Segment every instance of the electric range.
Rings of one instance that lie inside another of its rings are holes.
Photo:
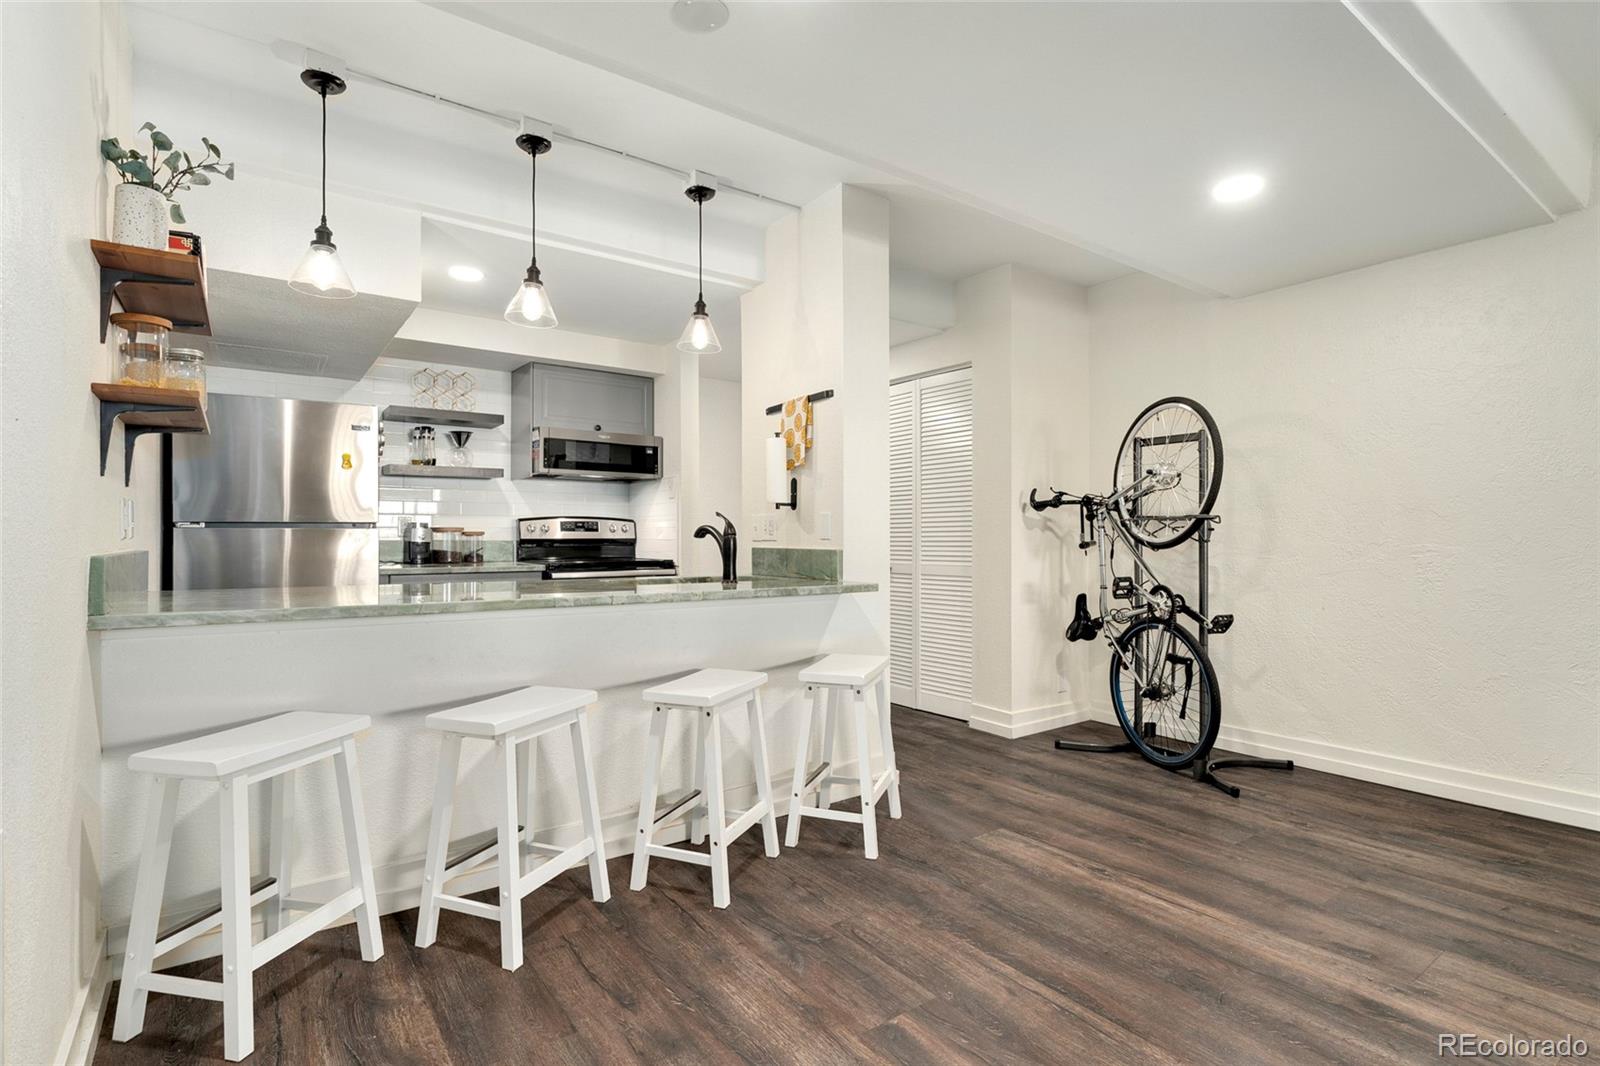
[[[518,562],[544,564],[543,578],[547,579],[602,578],[620,578],[646,576],[674,576],[677,572],[674,560],[639,558],[636,553],[636,525],[631,519],[573,516],[550,516],[519,519],[516,557]]]

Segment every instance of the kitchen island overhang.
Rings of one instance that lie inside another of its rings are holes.
[[[524,590],[480,588],[483,600],[462,602],[458,585],[423,603],[388,604],[401,590],[343,603],[313,603],[306,594],[269,608],[264,594],[231,599],[218,592],[208,606],[166,593],[142,598],[158,609],[136,626],[134,602],[114,601],[92,622],[91,655],[102,726],[103,914],[115,951],[129,909],[146,788],[126,767],[132,751],[296,709],[368,713],[374,726],[358,740],[379,891],[384,911],[415,907],[439,739],[422,725],[427,713],[532,684],[596,689],[600,698],[589,712],[609,856],[630,852],[650,711],[640,694],[654,682],[708,666],[766,671],[770,678],[764,701],[775,794],[784,800],[804,687],[797,679],[799,668],[825,652],[888,652],[878,584],[773,578],[722,589],[720,582],[670,581],[589,583],[581,590],[546,592],[550,582],[507,582]],[[549,738],[535,757],[534,831],[555,844],[580,829],[565,738]],[[169,899],[199,898],[217,885],[213,833],[180,831],[172,861]],[[344,888],[338,841],[307,832],[296,865],[297,896],[332,896]],[[337,824],[331,785],[312,778],[301,786],[298,821],[302,827]],[[753,784],[747,729],[734,725],[725,737],[729,786]],[[458,836],[493,824],[488,794],[465,787],[459,798]],[[689,737],[669,736],[662,787],[686,787],[691,766]],[[180,805],[204,827],[214,815],[214,798],[197,789]],[[479,778],[469,770],[488,750],[463,752],[463,780]],[[845,750],[840,763],[854,765],[854,749]]]

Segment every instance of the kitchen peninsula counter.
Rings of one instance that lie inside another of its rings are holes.
[[[126,767],[132,752],[298,709],[365,714],[373,724],[357,738],[374,866],[383,911],[416,907],[440,737],[425,724],[428,714],[531,685],[594,689],[598,695],[588,714],[608,851],[622,855],[632,846],[651,717],[643,692],[660,681],[709,667],[763,671],[769,679],[761,694],[776,794],[785,798],[803,703],[811,699],[797,673],[820,654],[886,652],[887,594],[879,583],[842,581],[825,575],[748,577],[727,589],[715,578],[463,581],[342,588],[138,593],[111,585],[86,621],[101,737],[103,915],[116,953],[131,897],[149,783]],[[566,738],[544,738],[531,756],[537,765],[533,827],[543,841],[564,846],[582,835]],[[463,835],[495,822],[488,782],[492,744],[466,745],[456,819]],[[327,899],[348,887],[342,849],[319,845],[301,850],[294,880],[297,897]],[[199,898],[216,887],[215,853],[193,846],[175,850],[167,888],[172,897]],[[733,715],[725,738],[731,805],[754,802],[751,741],[741,715]],[[297,774],[297,816],[302,826],[337,825],[340,817],[327,772]],[[669,732],[661,773],[663,791],[690,786],[695,730],[682,721]],[[142,552],[99,567],[144,573]],[[853,733],[835,760],[844,775],[854,773]],[[681,838],[681,827],[662,831],[663,843]]]
[[[98,631],[238,624],[396,617],[582,607],[609,607],[835,595],[877,591],[876,583],[821,580],[797,577],[745,577],[729,588],[715,578],[675,578],[549,580],[540,578],[312,588],[204,590],[141,594],[108,598],[103,614],[89,616],[88,629]]]

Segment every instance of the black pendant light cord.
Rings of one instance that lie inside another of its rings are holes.
[[[697,303],[700,308],[704,308],[703,283],[703,210],[704,200],[700,198],[697,202]]]
[[[530,271],[536,271],[537,267],[536,244],[536,192],[537,170],[537,152],[530,152],[531,177],[530,182]]]
[[[322,160],[321,165],[321,228],[327,228],[326,206],[327,120],[327,90],[324,86],[319,93],[322,103],[322,120],[321,143]]]

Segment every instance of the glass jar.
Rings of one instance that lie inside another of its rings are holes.
[[[110,316],[110,321],[116,328],[115,339],[118,355],[117,384],[158,387],[162,384],[163,365],[166,358],[171,321],[157,316],[127,312],[119,312]]]
[[[434,527],[431,562],[436,565],[458,565],[462,562],[461,541],[463,527]]]
[[[162,385],[166,388],[205,394],[205,352],[191,348],[169,348],[162,372]]]
[[[416,426],[409,432],[409,460],[411,465],[430,466],[436,465],[435,439],[435,429],[430,426]]]
[[[483,564],[484,531],[474,531],[466,530],[460,536],[461,563],[468,565],[479,565]]]

